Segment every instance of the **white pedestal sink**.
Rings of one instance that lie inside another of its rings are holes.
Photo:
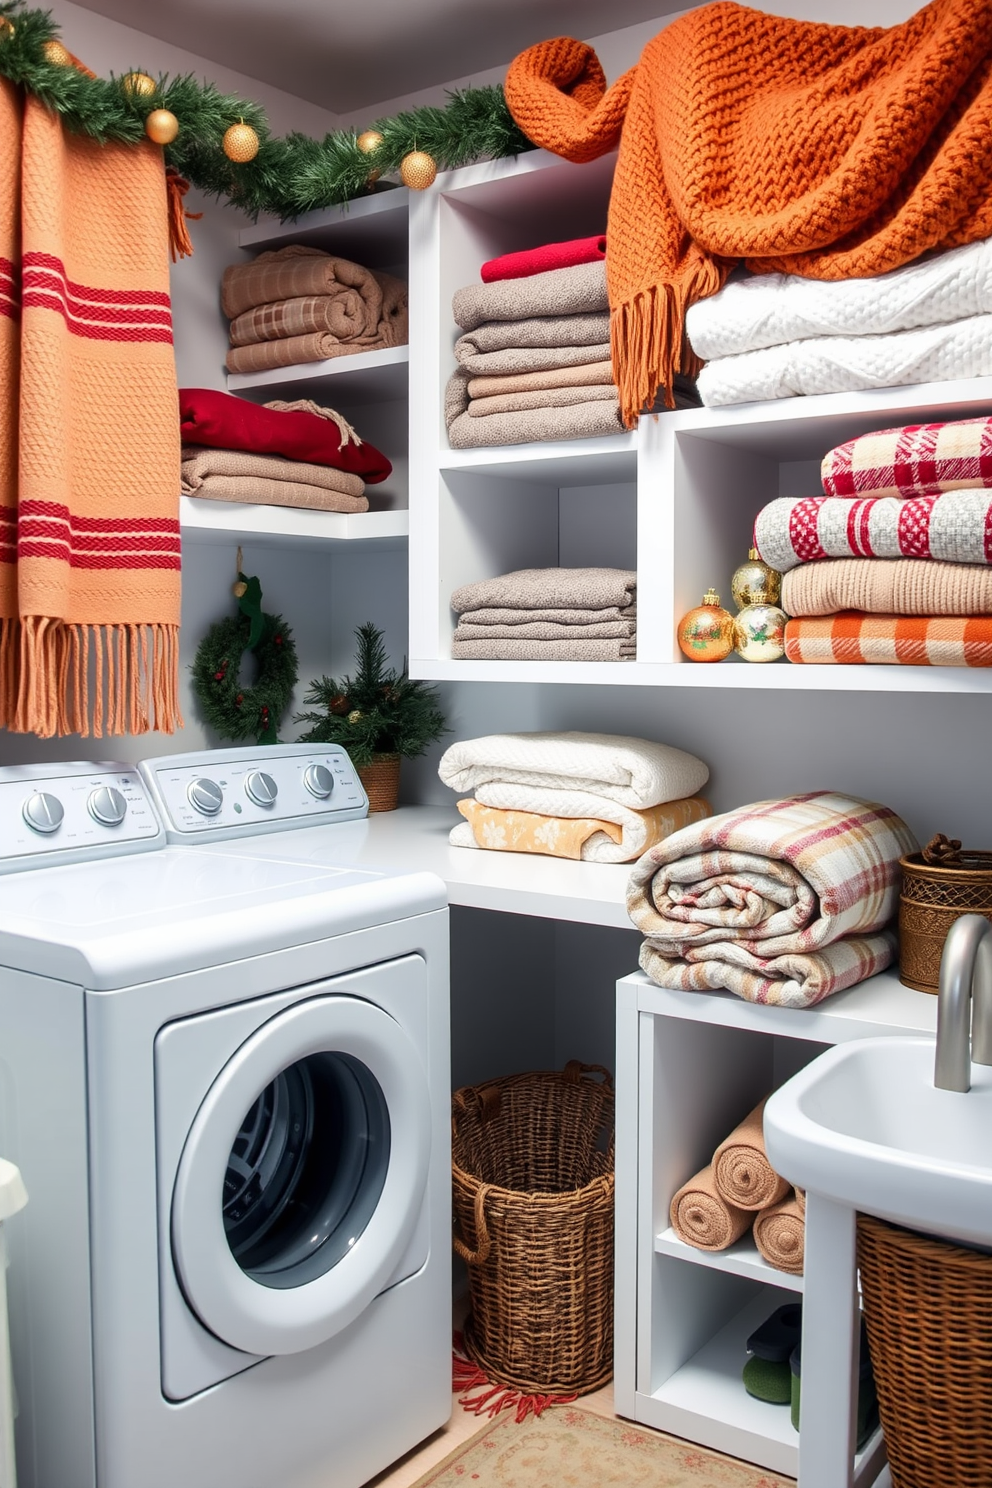
[[[857,1210],[970,1245],[992,1246],[992,1068],[973,1065],[971,1091],[964,1093],[934,1089],[934,1042],[927,1038],[880,1038],[839,1044],[815,1060],[772,1095],[763,1114],[768,1158],[779,1173],[807,1191],[806,1274],[817,1281],[804,1292],[803,1417],[799,1467],[801,1488],[852,1488],[853,1472],[858,1308],[856,1290],[855,1231]]]

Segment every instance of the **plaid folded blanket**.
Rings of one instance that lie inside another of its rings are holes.
[[[639,963],[656,984],[690,991],[725,987],[748,1001],[807,1007],[889,965],[895,953],[895,936],[887,929],[897,909],[901,874],[899,859],[918,847],[911,831],[889,807],[836,793],[821,791],[747,806],[688,827],[648,851],[635,866],[628,885],[627,907],[634,924],[646,934]]]
[[[803,664],[851,664],[980,667],[992,667],[992,617],[905,617],[861,614],[853,611],[825,617],[789,620],[785,632],[786,655],[791,662]]]
[[[782,574],[800,564],[843,557],[932,559],[960,564],[992,564],[992,490],[958,490],[902,500],[894,497],[868,497],[858,500],[837,497],[777,498],[760,510],[754,526],[754,544],[763,560]]]
[[[408,292],[406,283],[389,275],[375,272],[374,276],[382,290],[382,304],[377,320],[370,321],[367,304],[355,290],[346,290],[337,295],[319,295],[283,300],[255,307],[230,322],[231,347],[242,347],[257,342],[311,335],[326,335],[348,345],[354,350],[373,345],[400,345],[408,341]]]
[[[837,497],[877,496],[911,497],[937,494],[951,490],[992,486],[992,418],[979,418],[949,423],[936,423],[887,429],[859,436],[829,451],[822,462],[821,475],[824,494]],[[985,249],[986,243],[973,245]]]

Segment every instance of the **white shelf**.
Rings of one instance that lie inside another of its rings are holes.
[[[238,241],[241,247],[255,253],[279,248],[291,243],[302,243],[321,248],[369,267],[384,269],[404,264],[407,260],[409,197],[408,189],[384,187],[372,194],[349,203],[304,214],[294,221],[283,223],[267,218],[241,231]]]
[[[705,1251],[687,1244],[670,1227],[655,1237],[655,1253],[671,1256],[689,1263],[726,1272],[801,1293],[804,1285],[804,1276],[787,1273],[770,1265],[758,1252],[750,1232],[726,1250],[715,1252]]]
[[[637,431],[583,440],[571,440],[463,450],[442,449],[438,456],[438,469],[443,472],[465,472],[565,487],[633,481],[636,477]]]
[[[313,396],[316,402],[329,396],[349,404],[393,401],[407,397],[408,384],[409,346],[403,345],[254,373],[229,373],[226,378],[230,393],[250,392],[278,398],[291,386],[297,396]]]
[[[270,546],[311,548],[320,544],[338,544],[358,541],[382,548],[395,548],[405,545],[409,530],[409,513],[405,510],[375,511],[350,514],[314,511],[306,509],[226,502],[183,496],[180,500],[180,525],[184,541],[204,543],[259,542]]]

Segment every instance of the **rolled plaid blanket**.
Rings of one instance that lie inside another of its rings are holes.
[[[782,574],[800,564],[827,558],[918,558],[965,564],[992,564],[992,490],[961,490],[900,500],[891,496],[851,499],[827,497],[777,498],[760,510],[754,526],[754,544],[763,560]]]
[[[791,662],[803,664],[853,664],[976,667],[992,667],[992,617],[914,617],[847,612],[829,616],[789,620],[785,632],[786,655]]]
[[[899,859],[918,846],[908,826],[886,806],[835,793],[819,791],[780,800],[761,802],[688,826],[649,850],[634,867],[628,886],[627,909],[635,925],[645,933],[640,966],[657,985],[686,990],[728,989],[748,1001],[804,1008],[883,969],[893,961],[896,941],[888,927],[896,911],[901,877]]]

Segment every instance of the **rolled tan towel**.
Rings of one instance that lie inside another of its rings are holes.
[[[772,1267],[794,1274],[802,1274],[804,1267],[804,1214],[798,1199],[794,1196],[759,1213],[754,1219],[754,1240],[759,1253]]]
[[[752,1221],[752,1214],[726,1202],[717,1190],[713,1175],[712,1166],[708,1165],[677,1191],[671,1202],[670,1213],[672,1227],[684,1242],[700,1249],[718,1251],[728,1248],[746,1232]]]
[[[794,1190],[796,1200],[801,1213],[805,1218],[806,1206],[806,1192],[797,1186]]]
[[[745,1210],[761,1210],[779,1203],[793,1187],[776,1173],[767,1159],[764,1143],[762,1119],[766,1096],[715,1150],[712,1166],[717,1189],[725,1201]]]

